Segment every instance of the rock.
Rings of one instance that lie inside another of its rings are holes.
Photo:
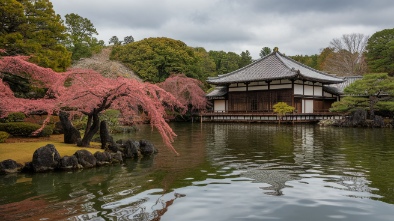
[[[112,153],[116,153],[120,151],[120,149],[118,145],[119,144],[113,143],[112,144],[107,146],[109,151],[114,152]]]
[[[109,135],[108,127],[106,121],[101,121],[100,126],[100,133],[101,149],[108,149],[109,146],[113,146],[115,144],[113,144],[114,142],[112,136]]]
[[[73,156],[65,156],[62,158],[61,158],[59,166],[60,169],[65,170],[79,169],[80,167],[78,163],[78,158],[77,160],[76,156],[72,155]]]
[[[38,148],[34,153],[33,156],[32,164],[32,168],[34,172],[43,172],[53,170],[57,168],[59,166],[60,156],[58,152],[53,144],[47,144],[46,146]]]
[[[139,142],[129,139],[124,143],[124,147],[123,152],[125,158],[137,158],[138,156],[138,150],[140,145]]]
[[[105,151],[105,152],[96,151],[98,152],[94,153],[94,157],[96,158],[96,162],[97,166],[100,166],[110,164],[112,161],[112,157],[110,153]]]
[[[157,151],[153,144],[146,140],[140,140],[139,145],[140,143],[140,151],[141,155],[146,156],[153,155],[151,154],[157,153]]]
[[[123,161],[122,153],[120,152],[116,152],[118,153],[109,153],[111,154],[112,162],[113,163],[122,163]]]
[[[24,168],[23,166],[22,172],[33,172],[33,167],[32,162],[26,162]]]
[[[373,127],[377,127],[381,128],[385,127],[385,125],[384,118],[380,116],[375,115],[373,122]]]
[[[97,162],[96,158],[94,157],[92,153],[86,150],[79,150],[75,152],[74,156],[78,159],[78,163],[84,168],[88,168],[95,167]]]
[[[63,112],[60,112],[59,117],[61,123],[64,131],[64,143],[71,144],[76,144],[81,138],[80,132],[73,126],[69,118],[69,114],[65,112],[61,111]]]
[[[23,167],[23,165],[18,163],[15,161],[11,159],[6,159],[8,160],[1,161],[0,164],[0,174],[7,174],[16,173],[21,171]]]

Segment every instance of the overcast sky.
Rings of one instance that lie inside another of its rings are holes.
[[[121,41],[126,36],[132,35],[136,41],[151,37],[168,37],[185,42],[188,46],[197,47],[203,47],[207,50],[222,50],[227,52],[231,51],[239,54],[248,49],[254,59],[259,58],[259,53],[262,47],[278,47],[280,52],[290,55],[307,55],[318,54],[321,48],[327,47],[332,39],[339,38],[344,34],[359,33],[370,36],[380,30],[394,28],[394,0],[388,0],[108,0],[51,0],[56,13],[61,15],[63,19],[66,14],[75,13],[92,21],[99,34],[98,39],[103,40],[108,44],[110,37],[117,36]]]

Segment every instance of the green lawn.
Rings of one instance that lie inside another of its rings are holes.
[[[48,138],[30,138],[26,139],[20,138],[19,139],[11,138],[4,143],[0,143],[0,161],[8,159],[12,159],[21,164],[32,161],[32,157],[35,150],[39,148],[48,144],[53,144],[58,151],[61,157],[68,155],[68,156],[73,155],[76,151],[81,149],[85,149],[93,153],[97,151],[104,151],[100,149],[100,143],[91,142],[91,148],[78,147],[74,144],[67,144],[63,143],[63,135],[53,135]]]

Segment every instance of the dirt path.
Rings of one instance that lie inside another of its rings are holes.
[[[141,81],[141,79],[131,70],[119,62],[115,61],[109,60],[109,56],[111,52],[112,48],[110,47],[106,47],[99,53],[94,55],[90,58],[85,58],[80,60],[73,65],[72,64],[72,68],[91,69],[96,71],[100,73],[106,77],[115,78],[120,76],[129,78],[133,78]]]

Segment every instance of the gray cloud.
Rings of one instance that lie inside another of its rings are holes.
[[[98,38],[107,42],[110,37],[116,35],[121,39],[125,36],[131,35],[137,40],[150,37],[168,37],[183,41],[188,45],[203,47],[209,50],[218,50],[231,51],[239,53],[248,49],[254,58],[258,57],[259,52],[262,47],[279,47],[281,51],[289,55],[319,53],[320,49],[326,47],[333,38],[340,38],[343,34],[358,33],[369,35],[386,28],[393,28],[394,12],[394,2],[390,0],[297,0],[200,0],[196,1],[174,0],[146,0],[142,1],[132,0],[113,0],[109,1],[87,0],[52,0],[56,13],[63,15],[70,13],[75,13],[91,20],[100,34]]]

